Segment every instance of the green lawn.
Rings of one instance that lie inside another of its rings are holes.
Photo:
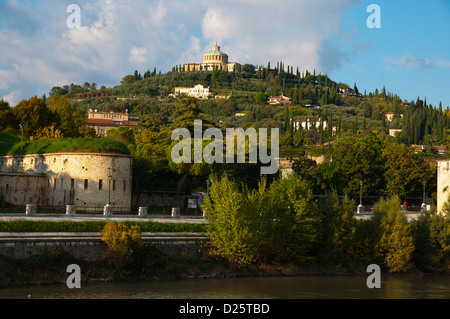
[[[21,139],[20,135],[12,133],[6,132],[0,132],[0,156],[8,155],[6,154],[12,149],[14,145],[18,144],[20,150],[20,145]]]
[[[0,132],[0,156],[11,155],[39,154],[66,151],[85,151],[105,153],[110,153],[130,154],[130,152],[126,145],[118,141],[107,138],[64,138],[56,140],[50,140],[32,141],[24,139],[23,144],[21,141],[21,136],[17,134],[6,132]]]

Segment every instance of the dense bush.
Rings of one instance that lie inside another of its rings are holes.
[[[333,192],[319,208],[314,204],[310,185],[298,175],[292,174],[287,178],[276,180],[268,186],[263,180],[257,190],[249,190],[244,186],[239,186],[225,176],[220,179],[213,177],[210,189],[210,200],[205,201],[206,216],[210,223],[208,230],[213,254],[239,267],[265,263],[287,263],[291,262],[301,265],[311,263],[327,268],[343,267],[351,270],[363,269],[374,262],[390,273],[406,273],[414,270],[448,272],[450,268],[450,218],[438,215],[432,212],[424,215],[417,221],[409,222],[401,208],[399,196],[379,200],[374,207],[374,216],[367,220],[358,220],[354,218],[356,204],[346,197],[340,198]]]

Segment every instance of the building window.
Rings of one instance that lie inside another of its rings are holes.
[[[71,190],[75,189],[74,188],[74,179],[71,179]]]
[[[111,181],[113,182],[112,184],[112,188],[114,192],[116,189],[116,180]]]
[[[102,190],[103,188],[103,181],[101,178],[99,181],[99,190]]]
[[[87,190],[88,188],[88,179],[84,179],[84,189]]]
[[[126,182],[124,179],[123,184],[123,192],[127,191],[126,190]]]

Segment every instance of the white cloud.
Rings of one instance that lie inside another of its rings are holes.
[[[232,59],[249,63],[263,64],[269,61],[275,62],[281,60],[287,65],[298,66],[302,69],[315,69],[328,73],[341,64],[341,56],[337,51],[330,52],[325,49],[339,50],[332,42],[329,37],[343,33],[340,26],[342,17],[348,7],[359,4],[361,1],[344,0],[336,1],[319,0],[315,1],[297,0],[288,0],[279,2],[246,0],[248,1],[214,2],[212,7],[207,10],[203,20],[202,28],[204,36],[211,41],[223,41],[233,48],[233,54]]]
[[[23,92],[20,90],[15,90],[11,91],[6,95],[3,97],[0,96],[0,100],[2,98],[10,104],[10,106],[13,106],[18,104],[22,98]]]
[[[262,64],[271,61],[272,65],[281,60],[287,65],[299,66],[300,68],[328,72],[339,66],[343,57],[338,48],[330,39],[334,35],[339,35],[341,19],[348,7],[360,4],[362,0],[284,0],[277,2],[266,0],[239,0],[220,1],[193,0],[188,2],[181,0],[137,0],[121,1],[117,0],[77,1],[81,9],[81,28],[69,29],[66,24],[67,16],[66,7],[71,1],[39,0],[33,3],[25,2],[19,5],[14,1],[0,2],[0,71],[0,96],[27,98],[46,93],[55,85],[90,82],[108,86],[117,85],[124,75],[133,73],[136,68],[142,71],[155,68],[164,72],[170,70],[174,65],[190,62],[201,62],[203,53],[216,41],[220,42],[222,49],[228,53],[232,62]]]
[[[438,58],[421,58],[415,57],[410,54],[405,54],[400,57],[401,58],[385,57],[384,60],[386,64],[386,69],[391,70],[396,70],[391,66],[395,66],[407,70],[430,68],[450,68],[450,60],[445,60]]]
[[[432,66],[432,64],[429,59],[419,58],[414,57],[410,54],[406,54],[397,59],[392,57],[385,57],[384,62],[390,65],[394,65],[401,68],[408,70],[419,68],[424,68]]]
[[[0,69],[0,89],[4,89],[9,87],[9,85],[10,85],[17,82],[17,77],[15,73],[13,71],[5,70]]]
[[[147,60],[147,55],[148,53],[146,48],[139,48],[135,46],[133,46],[133,47],[131,50],[129,60],[133,65],[137,65],[141,66],[144,65]]]

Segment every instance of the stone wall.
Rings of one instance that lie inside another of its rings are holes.
[[[58,236],[41,234],[33,234],[19,235],[15,234],[10,237],[4,235],[0,236],[0,255],[10,258],[22,259],[34,254],[38,254],[51,252],[55,248],[67,253],[77,259],[89,261],[96,261],[100,259],[107,250],[106,244],[101,240],[100,236],[78,235],[75,234]],[[197,256],[204,253],[205,249],[203,243],[208,239],[201,237],[187,237],[167,236],[165,237],[143,237],[143,242],[151,245],[160,250],[162,253],[173,256],[180,256],[184,255],[191,256]]]
[[[444,161],[439,161],[437,165],[437,208],[438,212],[442,212],[443,207],[444,203],[448,200],[448,196],[450,195],[450,160]]]
[[[132,207],[135,208],[141,207],[160,208],[165,208],[178,207],[177,199],[177,195],[176,191],[165,191],[167,192],[159,191],[140,191],[132,193]],[[182,200],[182,208],[185,208],[186,195],[183,191],[180,195]]]
[[[0,203],[0,207],[4,207],[6,203],[12,203],[19,206],[24,206],[27,204],[45,205],[51,201],[50,195],[47,191],[48,178],[44,175],[15,173],[14,173],[0,173],[0,193],[2,196]]]
[[[78,208],[85,209],[102,207],[107,203],[109,197],[112,206],[124,210],[131,210],[132,174],[132,157],[127,155],[100,153],[86,153],[76,152],[72,153],[55,153],[0,157],[0,173],[8,173],[0,175],[0,190],[13,205],[23,205],[24,199],[33,201],[39,205],[48,206],[57,206],[74,205]],[[5,191],[16,184],[16,193],[13,197]],[[18,179],[15,183],[11,180]]]

